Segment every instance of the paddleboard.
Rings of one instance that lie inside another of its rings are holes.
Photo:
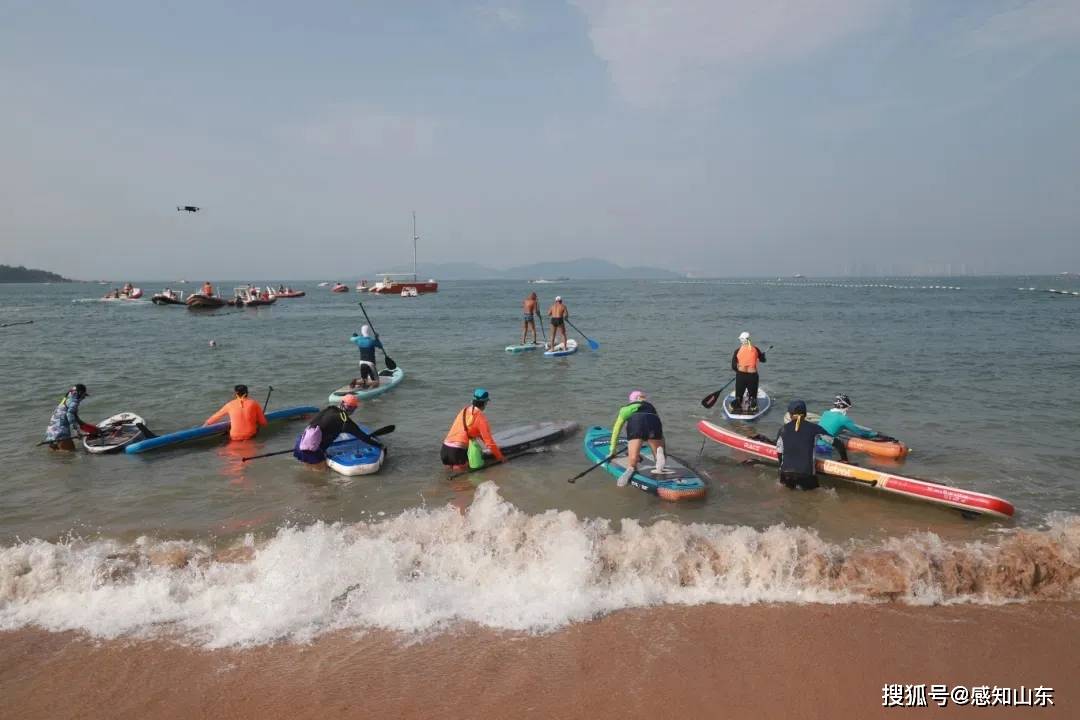
[[[505,455],[515,454],[539,446],[556,442],[578,430],[578,423],[571,421],[544,421],[517,426],[501,430],[493,433],[492,437]],[[487,457],[492,455],[485,446],[484,453]]]
[[[562,343],[556,346],[556,349],[545,351],[544,355],[548,357],[560,357],[570,355],[576,353],[578,349],[578,342],[574,339],[569,339],[564,346]]]
[[[1012,504],[998,497],[914,478],[904,477],[881,471],[826,459],[818,458],[816,462],[817,471],[824,475],[848,481],[877,490],[957,509],[967,513],[983,514],[1001,518],[1012,517],[1015,511]],[[777,452],[774,444],[766,439],[750,438],[702,419],[698,424],[699,431],[706,437],[729,447],[773,463],[777,463]]]
[[[341,433],[333,443],[326,450],[326,461],[329,468],[342,475],[351,476],[372,474],[378,472],[384,461],[386,453],[385,448],[380,448],[370,445],[347,433]],[[357,425],[366,432],[370,432],[371,428],[361,425]]]
[[[664,500],[675,501],[704,498],[707,485],[698,474],[670,455],[667,456],[666,469],[673,471],[671,474],[655,475],[651,472],[654,468],[654,459],[647,443],[643,443],[637,470],[629,482],[634,487],[657,496]],[[609,445],[611,427],[593,426],[586,431],[584,442],[585,455],[595,463],[601,461],[610,454]],[[622,475],[628,466],[625,452],[604,465],[604,469],[616,478]]]
[[[731,403],[735,400],[735,395],[734,391],[728,394],[723,404],[723,413],[728,419],[748,422],[752,422],[764,415],[771,408],[771,398],[759,387],[757,395],[758,407],[756,412],[741,412],[732,411],[730,407]]]
[[[206,426],[199,426],[136,442],[126,447],[125,452],[129,454],[135,454],[198,439],[226,433],[231,426],[228,420]],[[320,409],[313,406],[299,406],[272,411],[266,414],[267,421],[271,422],[295,418],[318,413]]]
[[[547,346],[543,343],[530,343],[528,344],[522,344],[506,346],[505,351],[513,354],[545,348]]]
[[[144,419],[133,413],[124,412],[112,416],[96,424],[101,434],[91,439],[84,436],[83,441],[85,449],[91,454],[99,454],[118,451],[128,445],[143,438],[143,432],[137,425],[144,425]]]
[[[862,438],[841,434],[840,438],[844,442],[846,450],[850,453],[857,452],[881,458],[899,460],[905,458],[910,449],[903,442],[896,440],[883,440],[872,438]],[[816,450],[819,455],[829,456],[834,452],[831,444],[819,437],[816,444]]]
[[[347,395],[353,395],[362,400],[376,397],[390,391],[402,381],[405,375],[404,371],[399,364],[393,371],[384,368],[379,374],[380,380],[379,386],[366,388],[356,387],[346,384],[331,393],[328,399],[330,403],[336,404]]]

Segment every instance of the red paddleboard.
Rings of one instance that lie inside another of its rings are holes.
[[[849,481],[878,490],[958,509],[962,511],[1004,518],[1012,517],[1015,511],[1012,504],[998,497],[918,479],[905,477],[873,469],[856,466],[837,461],[818,458],[816,462],[817,471],[824,475]],[[698,422],[698,430],[708,438],[734,449],[745,452],[758,458],[775,463],[778,456],[774,443],[747,437],[704,420]]]

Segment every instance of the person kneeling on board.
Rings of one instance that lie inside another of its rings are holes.
[[[73,439],[79,435],[79,429],[85,434],[98,434],[98,427],[82,421],[78,415],[78,408],[84,398],[88,396],[88,392],[84,384],[80,383],[72,387],[62,398],[52,414],[45,436],[45,440],[53,450],[60,450],[71,451],[75,450]]]
[[[847,410],[854,405],[848,395],[838,394],[835,399],[833,407],[822,414],[818,423],[830,435],[838,437],[845,432],[856,437],[869,439],[881,437],[879,433],[857,424],[847,416]]]
[[[352,380],[350,385],[354,387],[373,387],[379,385],[379,377],[376,365],[375,349],[383,347],[378,335],[374,334],[370,326],[365,324],[361,329],[360,335],[351,336],[350,341],[357,345],[361,355],[359,363],[360,369],[360,378]]]
[[[267,426],[267,420],[261,405],[248,397],[248,389],[246,385],[240,384],[234,387],[235,398],[223,406],[205,421],[203,425],[211,425],[228,417],[230,423],[229,434],[230,440],[247,440],[253,438],[256,434],[259,426]]]
[[[748,412],[756,412],[758,408],[757,398],[759,385],[758,364],[766,362],[765,353],[752,344],[749,333],[745,331],[739,335],[740,346],[732,353],[731,368],[736,374],[734,397],[731,410],[736,413],[741,412],[744,392],[748,394],[749,398]]]
[[[817,436],[830,435],[824,428],[806,418],[807,413],[806,404],[801,400],[793,400],[787,408],[791,419],[783,425],[778,434],[776,441],[779,465],[779,480],[785,487],[792,489],[813,490],[819,486],[815,473],[815,446]],[[833,437],[832,443],[843,461],[847,461],[846,450],[838,438]]]
[[[609,454],[615,453],[619,434],[625,423],[627,441],[628,467],[617,481],[617,486],[622,487],[626,485],[637,470],[642,443],[647,442],[652,450],[655,460],[654,474],[662,474],[671,472],[666,469],[665,445],[662,422],[655,407],[647,401],[645,393],[641,391],[632,391],[628,397],[628,404],[620,408],[614,424],[609,444]]]
[[[442,463],[456,472],[470,467],[468,452],[470,442],[478,438],[488,449],[499,463],[506,459],[493,437],[484,410],[490,398],[488,391],[483,388],[478,388],[474,390],[471,404],[463,409],[455,418],[442,444],[440,455]]]
[[[349,434],[365,443],[379,448],[383,447],[379,440],[362,430],[350,417],[359,406],[360,402],[355,396],[347,395],[340,402],[338,406],[329,406],[323,410],[309,423],[298,437],[293,452],[294,457],[301,462],[316,469],[325,465],[327,448],[343,433]]]

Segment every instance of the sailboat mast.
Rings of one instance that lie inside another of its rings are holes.
[[[412,214],[413,224],[413,237],[414,245],[413,250],[414,282],[418,279],[417,271],[417,244],[418,236],[416,230],[416,214],[414,210]]]

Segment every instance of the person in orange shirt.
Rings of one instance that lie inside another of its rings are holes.
[[[471,439],[479,438],[490,451],[498,462],[502,462],[506,459],[501,450],[493,439],[489,424],[483,412],[490,398],[488,391],[483,388],[474,389],[472,404],[464,408],[456,417],[443,442],[440,455],[443,464],[456,471],[468,468],[468,446]]]
[[[756,412],[758,404],[757,399],[759,383],[758,364],[766,362],[765,354],[757,347],[752,344],[749,333],[745,331],[739,335],[740,346],[733,354],[731,362],[731,369],[736,372],[735,398],[731,408],[732,412],[739,412],[745,407],[751,412]],[[747,402],[744,406],[744,393],[748,396]]]
[[[220,421],[227,416],[230,423],[229,436],[231,440],[246,440],[255,436],[259,426],[267,426],[267,420],[262,407],[255,401],[248,398],[248,389],[246,385],[241,384],[234,386],[235,398],[224,405],[214,414],[205,421],[204,425],[209,425]]]

